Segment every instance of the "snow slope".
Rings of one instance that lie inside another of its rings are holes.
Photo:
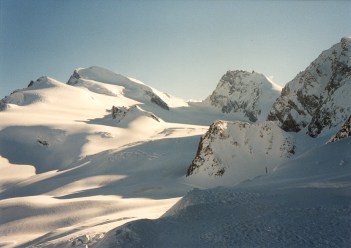
[[[156,220],[145,219],[131,222],[108,232],[104,238],[92,247],[262,247],[350,247],[351,241],[351,182],[351,138],[319,147],[283,165],[274,173],[243,183],[231,188],[218,188],[202,190],[196,189],[192,190],[160,218]]]
[[[176,116],[178,111],[167,110],[152,102],[148,95],[139,97],[134,96],[149,86],[129,81],[124,85],[110,85],[106,74],[95,79],[92,88],[74,86],[57,81],[48,77],[43,77],[32,83],[26,88],[19,90],[2,100],[4,108],[0,113],[0,170],[1,174],[0,187],[0,247],[24,247],[44,243],[51,245],[64,243],[71,247],[72,243],[78,244],[80,239],[100,239],[105,232],[132,219],[158,217],[192,187],[183,182],[182,178],[195,153],[198,139],[207,129],[203,126],[165,122],[151,111],[156,110],[164,116]],[[122,119],[113,119],[112,106],[127,110]],[[137,92],[131,91],[134,99],[128,97],[123,91],[134,86]],[[106,94],[107,89],[118,94]],[[202,118],[209,120],[205,112]],[[167,103],[172,107],[175,100]],[[192,114],[196,113],[197,109],[191,109]]]

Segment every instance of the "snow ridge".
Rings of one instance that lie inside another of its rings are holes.
[[[113,96],[123,95],[130,98],[141,102],[148,101],[153,103],[165,110],[169,110],[170,108],[167,102],[171,102],[173,98],[168,95],[160,92],[148,86],[137,80],[126,77],[112,72],[103,68],[98,67],[94,66],[86,69],[76,69],[68,81],[67,84],[79,87],[84,87],[91,91],[96,93],[108,95]]]

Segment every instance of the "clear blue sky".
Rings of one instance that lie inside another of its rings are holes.
[[[0,16],[1,20],[0,41],[0,98],[19,88],[25,88],[30,81],[44,75],[66,82],[75,68],[95,65],[104,67],[118,73],[136,78],[153,87],[173,95],[188,99],[203,99],[212,92],[223,74],[228,70],[240,69],[260,72],[272,77],[276,83],[283,85],[293,78],[298,72],[306,68],[320,53],[339,41],[344,36],[351,36],[351,1],[190,1],[184,0],[172,1],[58,0],[0,0]]]

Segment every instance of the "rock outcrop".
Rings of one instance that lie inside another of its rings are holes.
[[[348,137],[351,136],[351,115],[343,125],[339,131],[327,142],[335,142]]]
[[[223,176],[227,173],[235,175],[235,173],[243,177],[242,180],[249,179],[264,173],[267,168],[270,172],[277,164],[290,157],[295,153],[295,142],[289,133],[285,132],[273,122],[266,122],[250,124],[238,121],[233,122],[221,121],[217,121],[211,125],[207,132],[201,138],[196,155],[187,171],[187,176],[201,174],[207,177]]]
[[[123,106],[121,107],[112,106],[111,112],[112,118],[113,119],[118,123],[126,119],[130,121],[139,117],[147,117],[153,119],[153,120],[158,122],[162,122],[163,121],[154,114],[150,112],[145,111],[138,106],[136,105],[135,105],[128,108]]]

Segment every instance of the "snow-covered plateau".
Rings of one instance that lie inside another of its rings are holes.
[[[225,73],[212,93],[202,102],[190,102],[159,91],[135,79],[120,75],[100,67],[75,69],[67,84],[48,77],[41,77],[24,88],[17,90],[0,101],[0,247],[270,247],[351,247],[351,64],[351,38],[342,38],[340,42],[324,52],[282,89],[261,73],[235,70]]]

